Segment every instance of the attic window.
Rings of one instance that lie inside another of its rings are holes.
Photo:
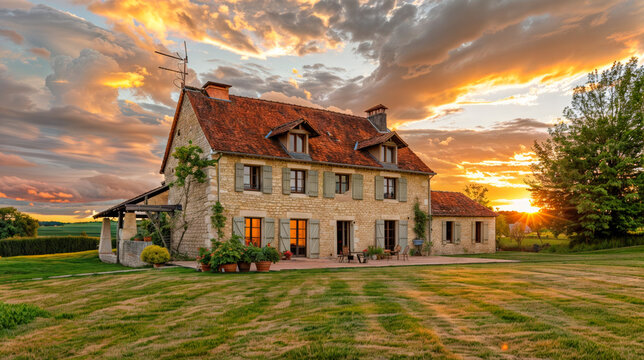
[[[288,147],[289,151],[297,153],[308,153],[307,148],[308,143],[307,139],[307,135],[303,133],[289,133],[288,138]]]
[[[394,146],[383,146],[383,148],[382,161],[386,163],[395,163],[397,162],[396,155],[396,147]]]

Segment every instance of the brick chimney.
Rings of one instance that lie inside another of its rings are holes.
[[[229,101],[229,89],[231,85],[209,81],[203,85],[202,89],[205,90],[209,97],[224,100]]]
[[[388,132],[386,112],[388,108],[382,104],[378,104],[364,111],[367,113],[367,118],[378,131],[383,132]]]

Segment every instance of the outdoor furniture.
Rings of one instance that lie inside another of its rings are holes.
[[[399,259],[399,257],[401,249],[400,245],[396,245],[392,253],[392,255],[396,255],[397,259],[398,261]]]
[[[384,252],[383,257],[387,259],[388,261],[391,259],[392,253],[391,255],[391,250],[387,249],[385,249]]]
[[[343,248],[342,253],[345,254],[348,263],[352,262],[350,261],[355,259],[354,258],[354,257],[351,253],[349,249],[350,248],[346,246],[344,247]]]
[[[367,263],[368,259],[367,255],[363,252],[357,252],[356,255],[359,263]]]
[[[404,260],[409,260],[409,255],[410,249],[409,245],[407,245],[402,252],[403,261]]]
[[[342,251],[337,255],[338,259],[339,264],[340,263],[344,262],[344,260],[346,256],[345,257],[345,253],[346,252]]]

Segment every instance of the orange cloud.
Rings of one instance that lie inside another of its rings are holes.
[[[101,81],[103,85],[114,88],[125,88],[140,87],[144,85],[144,75],[148,73],[146,72],[143,74],[131,72],[119,72],[110,74],[108,78],[104,79]]]

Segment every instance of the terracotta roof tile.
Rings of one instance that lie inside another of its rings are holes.
[[[210,98],[197,91],[186,90],[185,95],[192,105],[202,128],[213,150],[217,151],[292,159],[276,139],[264,138],[271,130],[281,125],[304,118],[321,136],[309,140],[309,150],[311,161],[382,168],[384,167],[367,152],[353,150],[357,141],[374,137],[380,134],[366,118],[357,116],[296,105],[231,95],[229,102]],[[425,164],[408,148],[401,148],[398,152],[398,169],[404,171],[412,171],[430,174],[434,172]]]
[[[285,133],[291,130],[301,124],[311,133],[309,136],[310,138],[319,136],[320,135],[305,119],[301,118],[300,119],[293,121],[288,122],[271,129],[269,137],[277,136]]]
[[[459,192],[431,191],[432,215],[435,216],[444,216],[467,217],[494,217],[498,215],[495,212],[479,204],[465,195]]]
[[[376,136],[365,140],[359,141],[356,147],[357,151],[358,150],[381,144],[389,140],[389,139],[394,138],[394,141],[400,145],[399,148],[408,147],[407,143],[395,132],[390,132],[382,134]]]

